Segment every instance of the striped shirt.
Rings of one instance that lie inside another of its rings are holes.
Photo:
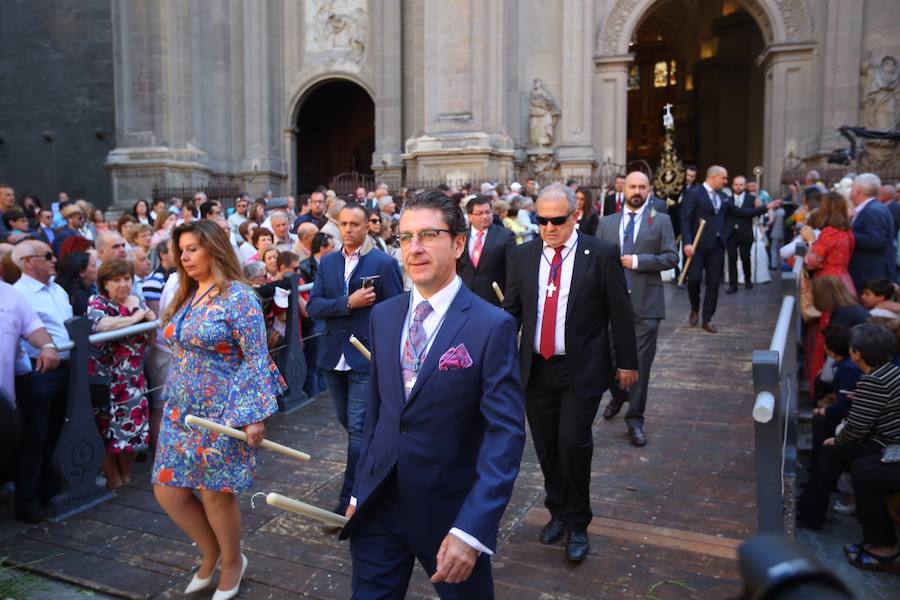
[[[857,444],[869,438],[882,445],[900,444],[900,367],[888,363],[859,378],[843,428],[836,438],[836,443],[843,445]]]

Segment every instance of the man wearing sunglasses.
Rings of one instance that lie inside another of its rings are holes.
[[[542,189],[536,203],[540,238],[515,247],[504,306],[523,327],[519,352],[529,426],[545,480],[546,504],[552,517],[540,534],[540,543],[555,544],[568,535],[565,553],[571,562],[582,562],[591,548],[586,531],[592,517],[589,494],[590,473],[593,444],[591,427],[603,394],[614,378],[621,389],[627,389],[639,379],[633,312],[617,245],[578,232],[575,227],[576,197],[571,189],[557,183]],[[612,366],[610,330],[616,353],[616,373]]]

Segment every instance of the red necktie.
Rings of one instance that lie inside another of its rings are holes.
[[[541,325],[540,354],[548,361],[555,353],[555,337],[557,314],[557,307],[561,277],[562,250],[563,245],[555,249],[555,254],[551,263],[550,273],[548,279],[548,288],[545,298]]]
[[[616,211],[617,213],[622,211],[622,207],[623,203],[622,202],[621,195],[617,194],[616,199]]]
[[[480,258],[483,249],[484,231],[479,231],[476,235],[476,239],[471,258],[473,266],[477,268]]]

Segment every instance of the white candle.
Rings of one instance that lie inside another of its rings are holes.
[[[246,433],[240,430],[212,421],[193,415],[186,415],[185,422],[190,425],[197,425],[218,433],[241,440],[246,442]],[[265,449],[283,454],[302,461],[308,461],[311,459],[310,454],[264,439],[259,446]]]
[[[266,500],[269,505],[317,520],[331,526],[342,527],[350,520],[346,517],[324,509],[275,493],[270,493],[266,495]]]

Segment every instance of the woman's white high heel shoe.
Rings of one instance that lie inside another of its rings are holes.
[[[219,568],[221,557],[221,555],[217,560],[210,576],[206,578],[201,578],[195,573],[188,585],[184,590],[184,594],[191,594],[202,590],[208,587],[212,581],[215,571]]]
[[[241,553],[242,563],[241,575],[236,586],[230,590],[222,590],[216,589],[215,593],[213,596],[212,600],[229,600],[238,595],[240,587],[242,581],[248,565],[248,558]]]

